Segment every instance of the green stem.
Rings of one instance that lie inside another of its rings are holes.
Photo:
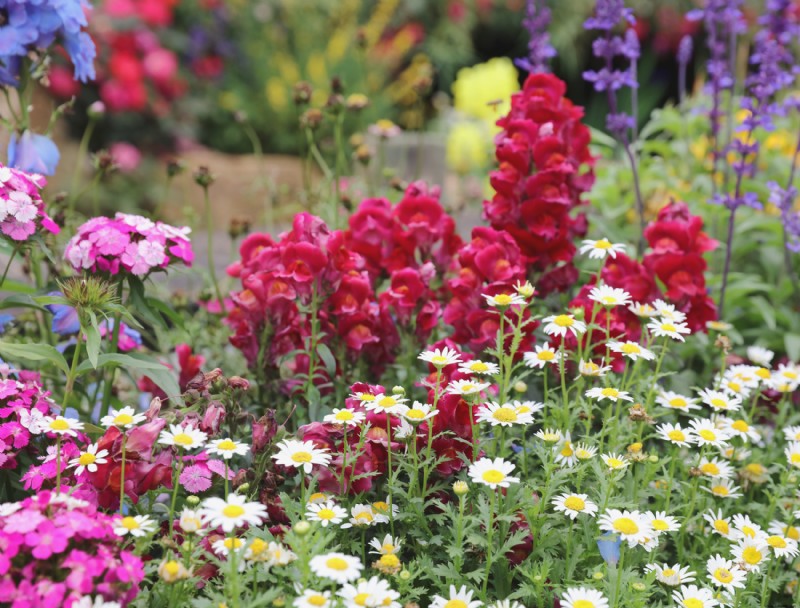
[[[111,363],[106,374],[103,390],[103,396],[101,414],[103,416],[107,415],[110,406],[113,388],[113,383],[116,370],[116,365]],[[116,313],[114,317],[114,326],[112,331],[111,350],[111,354],[117,354],[121,327],[121,313]],[[122,279],[117,284],[117,289],[116,298],[118,303],[122,303],[123,285]]]
[[[123,513],[124,499],[125,494],[124,492],[126,457],[126,450],[125,452],[127,437],[127,433],[123,432],[121,446],[121,462],[120,485],[119,507],[121,515]]]
[[[56,456],[57,474],[56,489],[57,493],[60,493],[61,487],[61,434],[57,434],[57,451]]]
[[[174,529],[174,516],[177,498],[179,483],[179,478],[182,471],[184,462],[182,454],[178,454],[178,462],[173,484],[173,491],[171,501],[169,517],[170,524],[169,529],[169,536],[172,537]]]
[[[616,573],[614,597],[614,602],[613,604],[614,608],[619,608],[620,604],[621,584],[623,575],[623,571],[625,548],[625,544],[623,541],[620,545],[620,550],[619,561],[616,567]]]
[[[216,274],[216,269],[214,261],[213,232],[213,227],[210,198],[209,193],[209,186],[203,186],[207,236],[208,260],[209,272],[215,294],[219,302],[221,316],[225,314],[224,300],[219,287]]]
[[[3,285],[10,269],[12,262],[19,250],[19,246],[14,247],[10,256],[8,262],[0,279],[0,288]]]
[[[80,355],[83,331],[82,327],[77,337],[70,368],[68,375],[61,407],[62,414],[65,408],[68,398],[73,389],[76,372]]]
[[[492,558],[493,526],[494,520],[495,498],[497,490],[491,490],[490,507],[488,516],[487,531],[486,530],[487,538],[486,567],[482,589],[482,594],[485,601],[486,598],[488,584],[491,572]]]

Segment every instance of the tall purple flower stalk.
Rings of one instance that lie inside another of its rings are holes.
[[[548,28],[551,17],[551,12],[547,6],[547,0],[526,0],[526,17],[522,22],[529,34],[528,53],[527,57],[515,59],[515,63],[519,68],[531,73],[548,71],[549,60],[557,54],[550,42]]]
[[[693,41],[691,35],[686,34],[681,40],[678,48],[677,57],[679,69],[679,77],[678,81],[679,91],[679,103],[682,105],[686,96],[687,72],[688,66],[691,60],[693,52]]]
[[[781,40],[782,36],[772,30],[771,25],[776,26],[782,21],[774,12],[785,14],[787,3],[779,1],[769,3],[767,13],[760,21],[763,26],[754,39],[754,50],[749,61],[755,69],[745,80],[745,92],[741,101],[741,108],[746,111],[746,117],[740,127],[740,136],[733,139],[725,149],[725,154],[732,153],[738,158],[731,165],[735,178],[734,191],[717,194],[712,198],[712,202],[724,205],[729,211],[726,251],[719,305],[720,316],[724,310],[724,300],[731,260],[734,225],[736,212],[742,205],[758,209],[762,207],[755,192],[744,192],[744,177],[751,178],[755,175],[760,142],[753,136],[758,128],[768,131],[774,130],[773,116],[782,114],[786,107],[776,99],[779,93],[794,83],[793,59],[792,54]],[[791,192],[794,173],[793,168],[787,190]]]
[[[593,55],[604,63],[600,70],[590,70],[583,73],[584,79],[592,84],[596,92],[606,94],[609,110],[606,122],[607,129],[620,143],[632,169],[637,211],[641,230],[639,242],[639,253],[643,251],[644,242],[643,237],[645,225],[643,200],[640,187],[637,162],[632,149],[631,134],[636,132],[636,115],[626,113],[619,108],[618,91],[626,87],[631,88],[634,109],[637,102],[636,92],[638,88],[636,73],[638,59],[640,55],[640,45],[634,33],[628,29],[624,36],[614,33],[621,23],[634,24],[633,10],[626,8],[623,0],[598,0],[594,16],[586,20],[583,28],[600,32],[601,36],[593,41]],[[621,69],[614,64],[621,62],[626,63],[626,67]]]

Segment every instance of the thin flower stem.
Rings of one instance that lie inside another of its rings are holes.
[[[490,501],[490,506],[488,516],[487,529],[486,533],[487,537],[486,570],[485,571],[482,589],[482,594],[485,601],[486,597],[491,570],[492,561],[494,513],[495,507],[495,496],[498,490],[491,490]]]
[[[12,252],[7,263],[1,278],[0,279],[0,288],[4,284],[12,263],[15,257],[19,250],[18,245],[12,249]]]
[[[101,410],[101,416],[107,415],[110,407],[113,387],[113,383],[116,370],[116,366],[113,362],[109,365],[109,369],[104,380],[102,405]],[[119,339],[121,330],[121,313],[116,313],[114,317],[114,325],[112,333],[110,354],[116,354],[118,350]],[[121,279],[117,284],[116,301],[122,303],[123,287],[123,282]]]
[[[212,219],[210,198],[208,185],[202,185],[204,196],[204,203],[206,220],[207,240],[207,261],[209,268],[209,273],[213,288],[220,307],[220,314],[224,316],[225,312],[224,300],[221,293],[217,279],[214,255],[213,232],[214,225]]]
[[[123,514],[124,508],[124,498],[125,494],[124,489],[125,480],[126,450],[125,452],[127,437],[127,433],[123,432],[121,446],[121,460],[120,483],[119,506],[120,514]]]
[[[56,492],[60,493],[61,489],[61,434],[58,434],[56,440],[57,440],[56,449],[56,465],[57,469]]]
[[[169,516],[170,525],[169,526],[169,536],[172,537],[174,529],[174,516],[177,498],[179,484],[179,480],[183,467],[183,457],[181,454],[179,457],[173,484],[173,491],[171,501]]]

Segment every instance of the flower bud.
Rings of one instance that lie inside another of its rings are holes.
[[[454,482],[453,486],[453,490],[456,495],[462,496],[468,493],[469,489],[468,484],[464,481],[459,480],[459,481]]]
[[[513,387],[516,392],[521,393],[522,393],[526,392],[528,387],[526,383],[522,381],[517,381],[514,385]]]
[[[196,169],[193,175],[195,183],[203,188],[208,188],[213,184],[215,180],[215,176],[211,172],[208,167],[201,166]]]
[[[641,592],[645,590],[646,589],[646,585],[640,582],[637,582],[632,585],[632,588],[636,591]]]
[[[601,581],[604,577],[604,573],[600,571],[596,571],[598,572],[593,573],[592,578],[597,581]]]
[[[106,111],[106,107],[103,102],[98,100],[89,105],[87,109],[87,114],[89,117],[94,119],[102,117]]]
[[[307,82],[302,81],[295,84],[293,88],[293,100],[296,105],[304,105],[310,102],[313,91],[311,85]]]
[[[404,581],[406,581],[410,580],[411,576],[411,574],[409,570],[403,569],[399,574],[400,579]]]
[[[404,387],[400,386],[394,386],[392,389],[392,394],[401,396],[405,395],[405,391]]]
[[[246,482],[237,487],[237,493],[241,494],[245,494],[250,488],[250,484]]]
[[[359,111],[365,108],[369,105],[369,99],[366,95],[359,93],[353,93],[347,97],[346,102],[346,109],[353,111]]]
[[[311,527],[308,521],[302,520],[295,523],[293,527],[294,532],[300,536],[305,536],[309,532]]]
[[[199,496],[191,495],[186,498],[186,501],[189,505],[194,506],[199,504],[200,500]]]
[[[320,125],[323,119],[323,114],[319,109],[311,108],[303,113],[300,117],[300,126],[303,128],[307,128],[313,130],[317,129]]]

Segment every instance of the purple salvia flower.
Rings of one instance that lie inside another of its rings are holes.
[[[515,63],[518,67],[531,73],[547,71],[548,60],[556,55],[556,50],[551,46],[548,29],[552,13],[546,5],[546,0],[527,0],[526,7],[526,17],[522,22],[529,34],[528,57],[515,59]]]
[[[678,48],[677,57],[679,68],[679,102],[683,104],[686,94],[686,89],[687,69],[693,53],[693,40],[691,36],[687,34],[681,40]]]

